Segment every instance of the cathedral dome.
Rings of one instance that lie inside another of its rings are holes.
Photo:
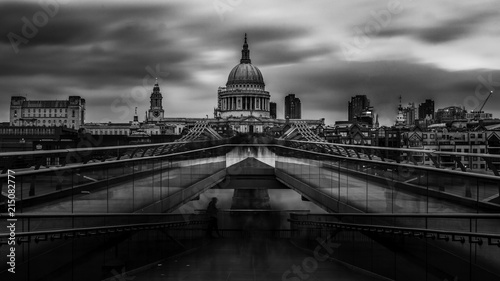
[[[264,84],[263,76],[260,70],[255,66],[250,63],[240,63],[233,68],[228,76],[228,80],[226,85],[230,85],[246,83],[260,84]]]
[[[245,33],[245,39],[242,51],[242,57],[239,64],[234,67],[229,74],[228,79],[226,86],[242,84],[255,84],[264,85],[263,77],[261,71],[255,66],[251,64],[250,55],[250,51],[248,48],[247,39]]]

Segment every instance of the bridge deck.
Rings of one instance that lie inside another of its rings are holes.
[[[233,238],[219,238],[211,241],[195,252],[167,260],[162,265],[135,275],[126,275],[135,281],[174,280],[182,280],[199,281],[204,280],[217,281],[221,280],[228,281],[243,281],[258,280],[262,281],[273,280],[304,280],[292,272],[283,278],[284,273],[288,270],[292,271],[294,265],[302,267],[301,273],[308,275],[306,280],[336,280],[340,281],[355,280],[381,280],[374,277],[364,275],[338,263],[331,261],[317,262],[317,269],[312,270],[315,263],[311,262],[313,254],[299,249],[292,245],[285,239],[274,240],[241,242],[241,239]],[[303,263],[312,272],[308,273],[304,270]]]

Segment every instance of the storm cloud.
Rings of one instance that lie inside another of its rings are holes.
[[[392,16],[390,22],[375,34],[368,34],[370,40],[352,60],[346,60],[341,44],[353,39],[355,29],[373,21],[373,14],[386,9],[389,1],[223,1],[142,1],[138,4],[125,1],[59,1],[57,12],[29,38],[22,34],[27,22],[44,20],[33,16],[45,11],[42,4],[56,1],[3,1],[0,5],[0,57],[1,111],[0,120],[7,121],[10,96],[24,95],[31,99],[65,99],[71,95],[80,95],[87,100],[87,122],[127,122],[132,119],[134,108],[138,107],[141,121],[149,105],[149,96],[156,77],[160,83],[167,117],[211,117],[216,104],[218,87],[226,83],[228,73],[239,62],[244,34],[247,33],[252,63],[260,68],[272,101],[278,102],[278,117],[283,118],[283,105],[285,94],[294,93],[302,100],[303,118],[326,118],[327,125],[347,118],[347,103],[352,95],[364,94],[369,97],[383,124],[392,125],[401,94],[404,105],[412,101],[418,105],[429,98],[434,99],[437,107],[462,104],[470,111],[475,104],[468,102],[482,81],[490,79],[494,87],[499,87],[495,81],[500,81],[500,56],[497,51],[499,21],[495,1],[480,1],[474,5],[467,1],[413,1],[411,5],[401,1],[405,8],[403,12]],[[493,96],[484,108],[498,118],[500,100]],[[27,40],[13,47],[12,33]],[[222,11],[215,8],[217,3],[223,3],[227,9]],[[117,106],[127,107],[127,111],[116,111]]]

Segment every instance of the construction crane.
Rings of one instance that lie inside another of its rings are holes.
[[[487,97],[483,103],[478,111],[475,111],[476,114],[474,116],[474,120],[479,120],[480,116],[480,114],[486,103],[490,97],[493,93],[493,91],[490,91],[489,95]]]

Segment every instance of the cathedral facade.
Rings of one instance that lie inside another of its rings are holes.
[[[245,36],[240,63],[233,68],[229,74],[227,82],[225,87],[219,87],[218,92],[218,106],[216,110],[221,118],[252,116],[263,118],[270,118],[270,96],[269,92],[265,91],[265,85],[262,73],[256,66],[252,65],[250,57],[250,51],[248,48],[246,33]]]

